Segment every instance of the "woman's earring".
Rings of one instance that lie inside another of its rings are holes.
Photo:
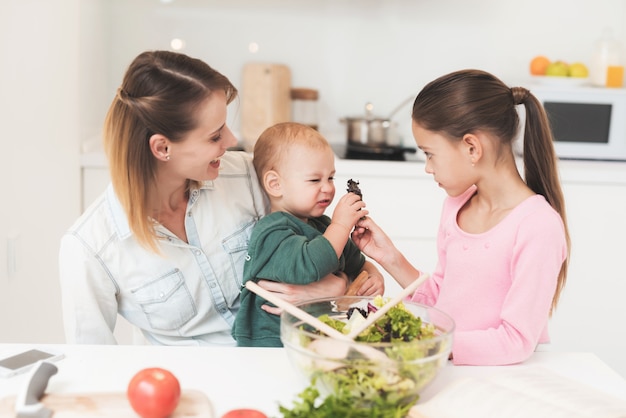
[[[170,156],[168,153],[165,157],[165,158],[168,162],[170,160]]]

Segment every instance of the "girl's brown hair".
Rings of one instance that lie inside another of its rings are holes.
[[[552,304],[551,312],[555,309],[561,292],[566,282],[570,243],[563,192],[560,184],[552,134],[547,116],[540,102],[527,89],[520,87],[510,88],[492,74],[478,70],[461,70],[441,77],[427,84],[415,100],[412,113],[412,119],[425,129],[443,134],[450,139],[461,139],[465,134],[485,130],[500,139],[502,147],[512,153],[512,145],[519,129],[519,117],[515,105],[525,105],[525,115],[523,157],[525,181],[531,190],[545,197],[547,201],[560,215],[564,224],[568,250],[568,255],[561,268]]]
[[[157,162],[150,149],[149,140],[153,134],[162,134],[173,142],[183,141],[185,134],[197,127],[196,107],[209,97],[212,91],[225,91],[228,104],[237,96],[237,90],[227,78],[202,61],[182,54],[168,51],[146,51],[136,57],[129,67],[106,116],[103,135],[105,151],[108,159],[112,184],[118,198],[127,216],[130,228],[140,244],[158,253],[157,238],[149,207],[149,193],[155,181]]]

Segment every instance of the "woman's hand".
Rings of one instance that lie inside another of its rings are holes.
[[[368,277],[359,288],[356,292],[356,296],[371,296],[384,295],[385,287],[385,281],[383,276],[375,266],[370,262],[366,261],[363,268],[368,273]]]
[[[258,285],[292,304],[297,304],[311,299],[327,297],[340,296],[344,294],[346,290],[348,281],[347,277],[343,272],[340,277],[331,273],[320,280],[309,284],[302,285],[283,283],[265,280],[259,280]],[[262,305],[262,309],[269,313],[278,315],[282,312],[281,308],[266,305]]]

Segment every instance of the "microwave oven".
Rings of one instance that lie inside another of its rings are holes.
[[[549,118],[553,134],[555,150],[558,157],[563,159],[626,161],[626,89],[620,88],[606,88],[586,86],[556,85],[534,85],[529,89],[543,105]]]

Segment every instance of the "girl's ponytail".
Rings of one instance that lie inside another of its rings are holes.
[[[552,303],[552,312],[555,308],[561,292],[565,284],[566,280],[569,257],[570,240],[567,222],[563,192],[560,184],[557,166],[557,159],[553,143],[553,138],[547,115],[539,100],[526,89],[519,87],[515,87],[511,89],[516,104],[524,104],[526,113],[523,146],[523,152],[524,174],[527,185],[536,193],[544,196],[547,201],[560,215],[563,221],[568,249],[568,256],[562,266],[558,279],[556,291]]]

